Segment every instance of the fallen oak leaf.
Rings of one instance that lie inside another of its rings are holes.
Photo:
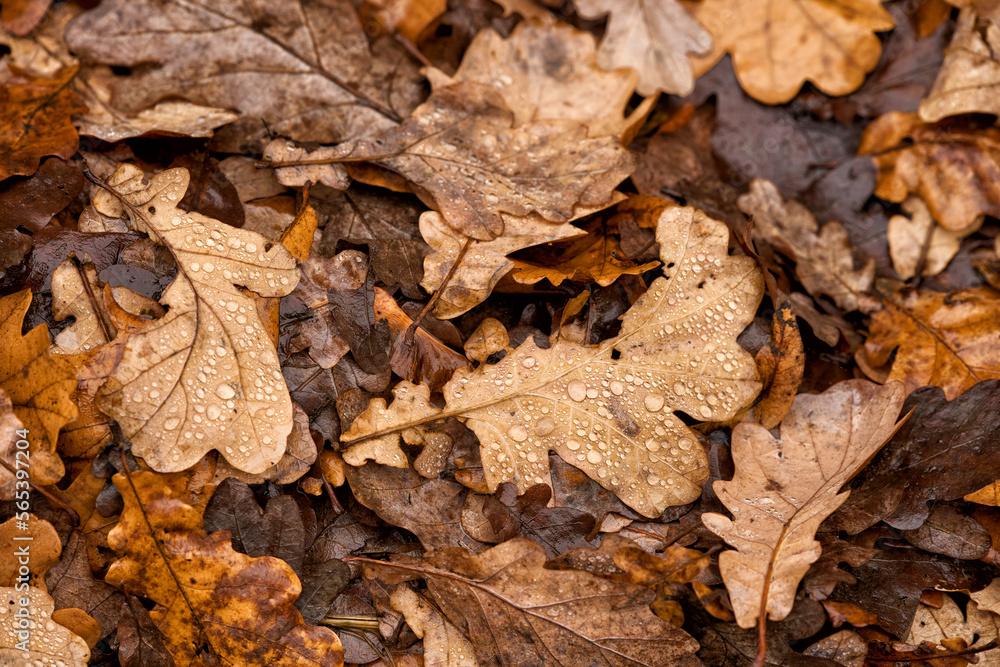
[[[968,604],[964,614],[951,596],[944,594],[942,608],[936,609],[923,605],[918,606],[906,643],[915,645],[925,642],[944,644],[946,640],[962,639],[968,647],[982,650],[978,655],[981,665],[990,666],[1000,663],[1000,649],[996,648],[1000,635],[1000,615],[981,609],[974,601]],[[984,650],[987,644],[992,644],[993,648]]]
[[[903,202],[911,193],[920,196],[927,205],[934,219],[947,230],[971,232],[978,228],[984,215],[1000,216],[1000,186],[994,176],[1000,142],[1000,129],[989,126],[981,126],[975,118],[953,119],[934,124],[922,123],[916,113],[890,112],[879,117],[867,126],[858,149],[858,155],[870,155],[879,172],[875,195],[896,203]]]
[[[538,120],[572,120],[586,123],[589,137],[610,135],[620,136],[641,121],[649,111],[641,105],[626,119],[624,112],[637,83],[637,73],[628,69],[602,69],[598,65],[595,41],[591,34],[562,23],[543,25],[529,20],[517,25],[506,39],[490,28],[480,31],[469,45],[455,74],[450,76],[435,68],[427,68],[425,72],[434,90],[460,82],[478,82],[496,88],[515,116],[515,126]]]
[[[12,75],[0,91],[0,115],[5,119],[0,128],[0,145],[6,146],[0,162],[0,181],[15,175],[31,175],[37,170],[43,157],[53,155],[69,160],[77,150],[80,137],[70,121],[70,116],[86,110],[79,97],[69,86],[77,71],[77,66],[60,69],[53,78],[35,76],[16,67],[10,67]]]
[[[959,250],[961,241],[968,233],[964,231],[950,231],[936,224],[923,200],[911,196],[903,202],[902,207],[910,216],[894,215],[889,219],[886,235],[894,268],[901,278],[905,281],[915,276],[919,268],[921,276],[933,276],[943,271]]]
[[[734,514],[734,520],[713,512],[702,515],[704,525],[738,550],[722,552],[718,560],[740,628],[751,628],[759,622],[762,654],[765,649],[763,636],[766,619],[781,620],[790,613],[797,587],[811,563],[820,557],[820,544],[813,538],[821,522],[847,499],[848,493],[839,493],[842,486],[864,466],[893,433],[904,396],[902,385],[895,383],[881,387],[864,380],[851,380],[840,383],[820,395],[798,395],[781,425],[779,440],[760,425],[739,423],[733,431],[732,449],[736,472],[732,481],[716,481],[713,487],[721,502]]]
[[[390,31],[404,38],[413,44],[417,43],[422,33],[446,11],[447,7],[446,0],[370,0],[370,4],[377,7],[376,15],[381,23]]]
[[[705,73],[727,52],[732,54],[733,67],[744,90],[757,100],[766,104],[780,104],[790,101],[808,80],[827,95],[838,96],[850,93],[861,85],[867,73],[875,68],[882,51],[880,40],[875,33],[892,29],[896,23],[879,0],[807,0],[791,3],[776,3],[771,0],[704,0],[685,3],[695,18],[712,33],[713,45],[710,54],[696,60],[695,74]]]
[[[653,593],[631,584],[606,580],[582,571],[544,569],[545,550],[526,538],[515,538],[476,556],[458,547],[437,550],[422,560],[409,559],[405,562],[384,562],[363,558],[348,558],[363,563],[366,569],[397,577],[422,577],[427,583],[429,596],[457,628],[471,640],[479,664],[617,665],[622,664],[666,664],[692,667],[700,663],[693,655],[699,646],[686,632],[655,617],[647,607]]]
[[[60,624],[54,614],[54,601],[42,588],[30,587],[26,590],[11,587],[0,587],[0,604],[8,612],[0,616],[0,662],[11,665],[24,664],[29,661],[35,664],[60,664],[66,667],[87,667],[91,654],[87,642]],[[16,615],[20,609],[28,609],[32,620],[30,630],[19,629],[19,620]]]
[[[47,327],[39,325],[22,337],[21,332],[23,319],[32,299],[31,290],[26,290],[0,298],[0,340],[7,342],[0,350],[0,388],[8,394],[15,414],[28,434],[31,479],[37,484],[44,486],[58,482],[65,473],[64,465],[56,451],[59,430],[78,416],[79,412],[71,397],[76,386],[76,380],[70,362],[49,353],[50,341]]]
[[[840,223],[833,221],[827,223],[820,228],[814,216],[801,204],[794,200],[784,200],[774,184],[761,178],[751,182],[749,193],[739,196],[738,203],[741,210],[754,220],[754,236],[759,236],[794,259],[798,278],[813,297],[823,294],[831,297],[843,309],[848,311],[857,309],[859,297],[871,287],[875,277],[875,259],[870,259],[861,269],[855,269],[850,240],[846,231]]]
[[[417,194],[429,206],[440,211],[447,225],[466,236],[488,242],[504,233],[503,213],[522,217],[534,212],[549,222],[564,223],[573,219],[575,207],[602,207],[612,202],[614,188],[632,172],[634,160],[616,136],[590,137],[585,123],[567,120],[542,120],[518,125],[498,92],[489,86],[469,81],[436,90],[403,124],[369,139],[360,139],[336,146],[338,156],[329,162],[366,162],[395,172],[413,182]]]
[[[56,335],[51,352],[61,354],[78,354],[111,342],[117,333],[107,314],[103,301],[104,284],[98,278],[96,267],[85,256],[83,264],[72,255],[57,267],[52,276],[52,303],[53,315],[58,322],[70,317],[76,318],[74,323]]]
[[[224,152],[258,151],[274,134],[300,141],[328,142],[392,126],[417,103],[421,93],[417,69],[388,38],[373,46],[367,39],[354,7],[345,0],[325,0],[320,4],[294,2],[265,9],[242,5],[224,9],[207,2],[163,5],[150,1],[125,0],[100,6],[77,17],[66,29],[65,39],[72,51],[91,62],[134,68],[129,76],[120,78],[114,85],[116,106],[127,112],[138,112],[168,97],[181,97],[195,104],[237,111],[240,118],[215,134],[216,145]],[[336,33],[337,39],[323,38]]]
[[[919,107],[920,119],[926,122],[936,122],[946,117],[966,113],[987,113],[995,115],[1000,112],[996,99],[996,91],[1000,81],[1000,60],[996,57],[1000,46],[1000,14],[988,5],[969,4],[960,11],[953,36],[933,87]]]
[[[882,307],[871,315],[867,340],[857,353],[865,361],[861,368],[888,369],[888,381],[902,381],[908,393],[929,385],[942,387],[948,399],[953,399],[982,381],[1000,377],[1000,297],[996,291],[988,287],[957,290],[949,293],[916,290],[882,299]]]
[[[271,245],[259,234],[233,228],[198,213],[182,211],[176,207],[188,185],[188,171],[180,168],[158,173],[144,186],[141,168],[121,163],[94,204],[106,214],[127,212],[132,225],[169,249],[178,266],[178,275],[160,298],[170,311],[162,318],[129,337],[120,363],[98,393],[98,406],[117,420],[133,445],[133,453],[161,472],[185,470],[214,448],[232,464],[248,473],[259,473],[280,460],[292,425],[292,406],[273,345],[258,316],[253,300],[233,284],[240,284],[262,296],[288,295],[298,281],[298,270],[290,253],[280,244]]]
[[[762,277],[751,258],[728,256],[728,231],[725,225],[693,209],[677,207],[662,212],[656,232],[666,276],[656,280],[624,317],[619,336],[592,348],[560,338],[543,350],[531,338],[494,366],[483,365],[472,371],[459,370],[445,388],[446,408],[410,422],[387,419],[379,423],[382,430],[356,429],[341,440],[377,437],[398,438],[397,432],[452,415],[461,419],[477,434],[488,488],[492,491],[503,481],[515,481],[520,494],[536,483],[550,484],[547,453],[551,449],[645,516],[659,516],[667,506],[687,504],[699,496],[707,471],[706,454],[674,411],[682,411],[701,420],[730,419],[760,391],[756,368],[748,354],[735,343],[735,336],[746,326],[763,293]]]
[[[712,37],[678,0],[574,0],[580,15],[591,20],[611,13],[598,55],[598,63],[606,69],[629,67],[637,71],[639,77],[637,91],[640,95],[651,96],[661,91],[682,96],[690,94],[694,86],[694,77],[688,54],[705,54],[712,46]]]
[[[242,664],[294,665],[298,667],[341,667],[344,655],[336,635],[329,629],[305,625],[293,603],[302,589],[297,578],[287,563],[269,556],[254,558],[233,551],[228,531],[207,534],[202,527],[202,513],[178,499],[158,474],[138,470],[127,475],[116,474],[114,481],[126,504],[118,524],[109,535],[109,546],[125,554],[111,565],[105,580],[129,593],[150,598],[158,604],[149,614],[164,634],[164,642],[179,667],[206,664],[206,659]]]

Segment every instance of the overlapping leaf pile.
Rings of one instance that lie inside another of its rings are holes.
[[[605,665],[818,666],[1000,664],[1000,200],[996,178],[1000,19],[995,3],[970,0],[567,0],[104,1],[87,3],[21,0],[0,9],[0,545],[0,663],[43,665]]]

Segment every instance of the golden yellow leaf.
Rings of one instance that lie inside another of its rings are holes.
[[[294,604],[302,588],[297,576],[283,560],[268,556],[255,558],[234,551],[227,530],[205,534],[202,512],[179,500],[160,474],[138,471],[126,476],[118,473],[113,479],[126,504],[120,519],[108,537],[110,547],[125,554],[110,566],[106,580],[130,593],[147,597],[158,604],[149,614],[164,634],[164,642],[178,667],[217,664],[311,667],[343,667],[343,651],[337,636],[328,629],[306,625]]]
[[[71,398],[77,383],[71,365],[62,358],[52,356],[49,351],[50,341],[47,326],[40,325],[21,336],[22,323],[32,298],[30,290],[25,290],[0,298],[0,340],[4,341],[0,354],[0,386],[10,397],[14,413],[29,433],[31,476],[36,483],[43,485],[54,484],[61,479],[65,471],[63,464],[56,451],[59,430],[78,416],[78,411]]]
[[[697,74],[705,72],[727,52],[732,54],[733,66],[743,89],[755,99],[768,104],[781,104],[791,100],[807,80],[828,95],[844,95],[856,89],[877,63],[882,51],[877,32],[890,30],[896,24],[880,0],[800,0],[792,3],[779,0],[705,0],[685,3],[696,19],[711,32],[714,42],[711,53],[700,60],[695,69]]]
[[[968,288],[947,293],[924,291],[914,291],[883,301],[883,308],[872,314],[867,341],[858,353],[867,363],[862,368],[880,369],[892,361],[886,380],[904,382],[907,394],[926,384],[941,387],[949,401],[980,381],[1000,377],[1000,302],[996,290],[989,288]]]
[[[86,641],[53,620],[54,601],[43,589],[29,587],[27,591],[19,591],[13,587],[0,587],[0,604],[6,613],[0,615],[0,665],[59,665],[63,667],[86,667],[90,657],[90,650]],[[29,616],[32,626],[28,631],[18,628],[18,613],[22,608]]]
[[[98,192],[93,205],[107,216],[126,210],[133,226],[169,249],[178,266],[178,276],[165,291],[160,301],[170,309],[166,315],[128,338],[120,364],[98,393],[98,406],[117,420],[133,444],[133,451],[155,469],[169,473],[190,467],[209,451],[216,449],[232,464],[248,473],[259,473],[279,460],[292,427],[292,408],[273,344],[259,318],[252,298],[236,287],[236,283],[264,297],[288,295],[299,279],[294,257],[281,245],[273,245],[254,232],[232,228],[208,217],[176,208],[190,180],[186,169],[173,169],[157,174],[144,186],[142,171],[134,165],[121,164],[108,183],[128,205],[106,191]]]
[[[685,9],[677,0],[574,0],[579,12],[585,18],[595,19],[610,13],[607,29],[601,43],[598,59],[599,64],[606,69],[629,67],[637,71],[639,77],[638,94],[645,96],[655,95],[658,91],[684,96],[690,93],[694,86],[694,78],[688,54],[704,54],[712,47],[712,36]]]
[[[484,475],[491,491],[504,481],[515,481],[521,494],[536,483],[549,483],[548,451],[552,449],[645,516],[657,516],[668,506],[687,503],[698,497],[707,474],[707,459],[695,436],[674,412],[684,412],[697,419],[715,421],[731,418],[757,395],[760,385],[752,358],[735,341],[752,317],[763,292],[763,278],[750,257],[727,257],[729,233],[725,225],[694,209],[675,207],[663,212],[656,230],[666,277],[657,279],[625,316],[619,336],[594,347],[559,339],[548,349],[540,349],[531,338],[495,365],[458,371],[445,389],[446,409],[413,422],[384,419],[375,429],[355,428],[345,440],[390,428],[397,431],[447,416],[460,417],[480,438]]]
[[[503,213],[522,217],[534,212],[553,224],[572,220],[576,207],[602,207],[611,203],[615,187],[631,173],[635,161],[616,136],[590,137],[585,123],[568,120],[541,120],[517,125],[515,114],[507,108],[500,94],[488,85],[464,81],[436,91],[399,126],[375,136],[338,145],[338,159],[370,163],[397,173],[412,182],[416,193],[433,209],[440,211],[447,225],[467,236],[488,242],[504,233]]]
[[[774,184],[760,178],[751,182],[749,193],[739,196],[738,206],[753,219],[755,236],[762,238],[795,260],[797,277],[813,297],[823,294],[831,297],[844,311],[858,308],[858,297],[871,287],[875,273],[875,261],[871,258],[861,269],[855,269],[850,240],[844,227],[836,221],[828,222],[820,228],[814,216],[801,204],[794,200],[785,201]]]
[[[385,27],[390,31],[398,34],[415,44],[425,29],[447,10],[447,0],[369,0],[371,4],[378,8],[376,15]]]
[[[713,488],[734,519],[713,512],[702,515],[704,525],[738,550],[720,553],[719,565],[740,628],[752,628],[763,617],[781,621],[791,611],[798,585],[811,564],[820,557],[820,543],[813,538],[821,522],[846,500],[849,492],[838,493],[843,485],[856,474],[891,436],[905,395],[899,382],[882,387],[865,380],[847,380],[818,395],[799,394],[780,427],[780,440],[759,424],[739,423],[732,433],[732,451],[736,472],[732,481],[715,481]]]

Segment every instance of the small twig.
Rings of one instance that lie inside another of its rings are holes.
[[[324,625],[330,627],[361,630],[379,632],[379,621],[377,617],[373,616],[330,615],[328,615],[319,622]]]
[[[410,40],[397,33],[394,38],[416,59],[425,67],[433,67],[433,65],[417,48]]]
[[[434,307],[449,284],[467,252],[472,242],[472,238],[466,238],[465,242],[451,267],[441,283],[428,302],[408,327],[404,335],[404,340],[406,345],[411,345],[416,331],[422,321]]]
[[[29,476],[27,481],[33,490],[37,491],[58,507],[69,514],[74,526],[80,526],[80,518],[76,511],[63,500],[34,481]],[[0,464],[17,479],[16,471],[4,460],[0,457]]]
[[[926,655],[922,656],[881,658],[868,656],[865,661],[872,662],[888,663],[907,662],[916,662],[920,661],[927,662],[947,658],[968,655],[972,655],[991,650],[1000,646],[999,640],[993,640],[988,643],[978,647],[970,647],[966,649],[945,652],[933,655]]]
[[[329,497],[332,509],[338,515],[342,514],[344,510],[336,496],[332,486],[324,475],[320,474],[319,477]]]

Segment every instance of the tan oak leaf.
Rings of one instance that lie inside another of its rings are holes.
[[[490,28],[479,31],[467,50],[458,69],[452,77],[435,68],[428,68],[426,73],[434,90],[460,82],[477,82],[491,86],[501,94],[508,108],[514,113],[516,125],[542,120],[574,120],[588,124],[588,136],[620,135],[646,113],[639,109],[626,118],[625,109],[636,87],[638,78],[635,72],[625,68],[606,70],[598,66],[596,44],[592,35],[563,23],[545,25],[527,21],[519,24],[506,39]]]
[[[56,336],[51,352],[63,354],[75,354],[82,353],[110,342],[117,333],[103,306],[103,284],[98,278],[96,269],[92,263],[81,263],[68,258],[56,268],[51,277],[53,315],[58,322],[72,316],[76,320]]]
[[[536,483],[550,484],[548,450],[553,450],[645,516],[658,516],[668,506],[688,503],[697,498],[707,474],[707,457],[692,432],[674,412],[683,412],[698,420],[717,421],[733,417],[755,397],[761,388],[753,358],[736,343],[736,337],[751,320],[763,293],[763,278],[750,257],[729,257],[727,226],[694,209],[677,207],[663,211],[656,229],[665,276],[656,280],[624,317],[619,336],[596,346],[585,346],[560,338],[545,350],[529,339],[494,366],[482,365],[473,371],[459,370],[445,388],[446,409],[414,422],[384,422],[378,427],[398,431],[447,416],[459,417],[478,435],[486,483],[491,491],[504,481],[515,481],[521,494]],[[385,432],[365,429],[358,436]]]
[[[126,211],[133,227],[169,249],[178,267],[178,274],[160,299],[169,312],[128,339],[120,362],[97,396],[99,407],[117,420],[133,444],[133,452],[161,473],[188,469],[210,450],[216,449],[234,466],[249,473],[259,473],[281,459],[292,424],[292,404],[279,367],[276,350],[256,310],[253,297],[235,286],[240,285],[266,298],[287,295],[300,279],[294,257],[280,244],[271,244],[259,234],[231,227],[200,214],[176,208],[190,181],[186,168],[163,171],[144,184],[141,168],[121,163],[107,184],[118,196],[102,190],[95,197],[94,206],[107,216]]]
[[[828,95],[844,95],[858,88],[879,60],[883,48],[876,33],[894,28],[894,20],[879,0],[799,0],[791,3],[781,0],[704,0],[685,3],[696,19],[711,32],[714,43],[711,53],[700,59],[695,68],[697,75],[705,72],[727,52],[731,54],[736,75],[745,91],[757,100],[769,104],[781,104],[791,100],[807,80]]]
[[[926,204],[919,197],[911,197],[902,203],[903,210],[911,216],[895,215],[889,219],[886,234],[891,258],[896,271],[903,280],[908,280],[916,275],[919,268],[922,276],[933,276],[943,271],[958,251],[962,240],[969,232],[948,230],[935,223]]]
[[[858,297],[871,287],[875,274],[875,261],[871,258],[861,269],[855,269],[850,240],[845,229],[839,222],[831,221],[820,227],[811,212],[795,200],[785,201],[776,187],[770,181],[755,179],[751,184],[749,193],[739,196],[738,205],[754,221],[754,233],[795,259],[797,276],[813,297],[823,294],[831,297],[844,311],[858,308]]]
[[[974,601],[968,604],[964,613],[950,595],[943,595],[941,608],[935,608],[920,604],[916,610],[906,643],[916,645],[926,641],[940,644],[943,640],[960,638],[970,647],[980,647],[991,641],[1000,640],[1000,615],[984,609]],[[980,661],[976,664],[986,667],[994,667],[1000,664],[1000,649],[995,648],[976,654]]]
[[[672,94],[687,95],[693,90],[694,78],[688,54],[704,54],[712,47],[712,36],[685,9],[677,0],[574,0],[579,12],[585,18],[595,19],[610,13],[608,24],[598,55],[598,64],[607,69],[631,66],[639,75],[638,94],[650,97],[660,91]]]
[[[991,11],[983,11],[974,5],[961,9],[955,31],[934,85],[919,107],[920,119],[926,122],[936,122],[946,117],[966,113],[986,113],[994,115],[1000,114],[997,92],[1000,87],[1000,13],[995,6]]]
[[[31,586],[25,592],[13,587],[0,587],[0,604],[6,612],[0,616],[0,665],[60,665],[64,667],[86,667],[90,658],[90,650],[86,641],[53,619],[55,603],[44,589]],[[15,613],[23,607],[30,616],[32,628],[26,632],[18,628],[19,620]],[[21,600],[28,600],[26,605]]]
[[[391,595],[390,601],[392,608],[404,615],[407,623],[417,636],[423,639],[424,657],[424,665],[430,667],[478,667],[474,646],[446,617],[429,602],[404,583],[397,586]]]
[[[799,394],[780,426],[780,439],[759,424],[739,423],[732,433],[732,451],[736,472],[732,481],[716,481],[712,487],[734,518],[708,512],[701,517],[705,526],[737,550],[720,553],[719,565],[740,628],[750,628],[766,618],[779,621],[790,613],[798,585],[811,564],[819,558],[822,546],[813,538],[821,522],[846,500],[849,493],[839,491],[872,457],[894,432],[905,394],[899,382],[880,387],[866,380],[847,380],[818,395]]]
[[[339,145],[337,151],[339,161],[366,162],[388,169],[408,179],[425,203],[441,213],[447,225],[469,237],[488,242],[504,233],[503,213],[522,217],[534,212],[550,223],[565,223],[573,218],[576,207],[604,207],[612,202],[615,187],[631,173],[635,161],[616,136],[589,137],[587,125],[579,121],[550,119],[517,124],[515,115],[494,88],[480,83],[464,82],[436,90],[402,125],[375,136]]]

